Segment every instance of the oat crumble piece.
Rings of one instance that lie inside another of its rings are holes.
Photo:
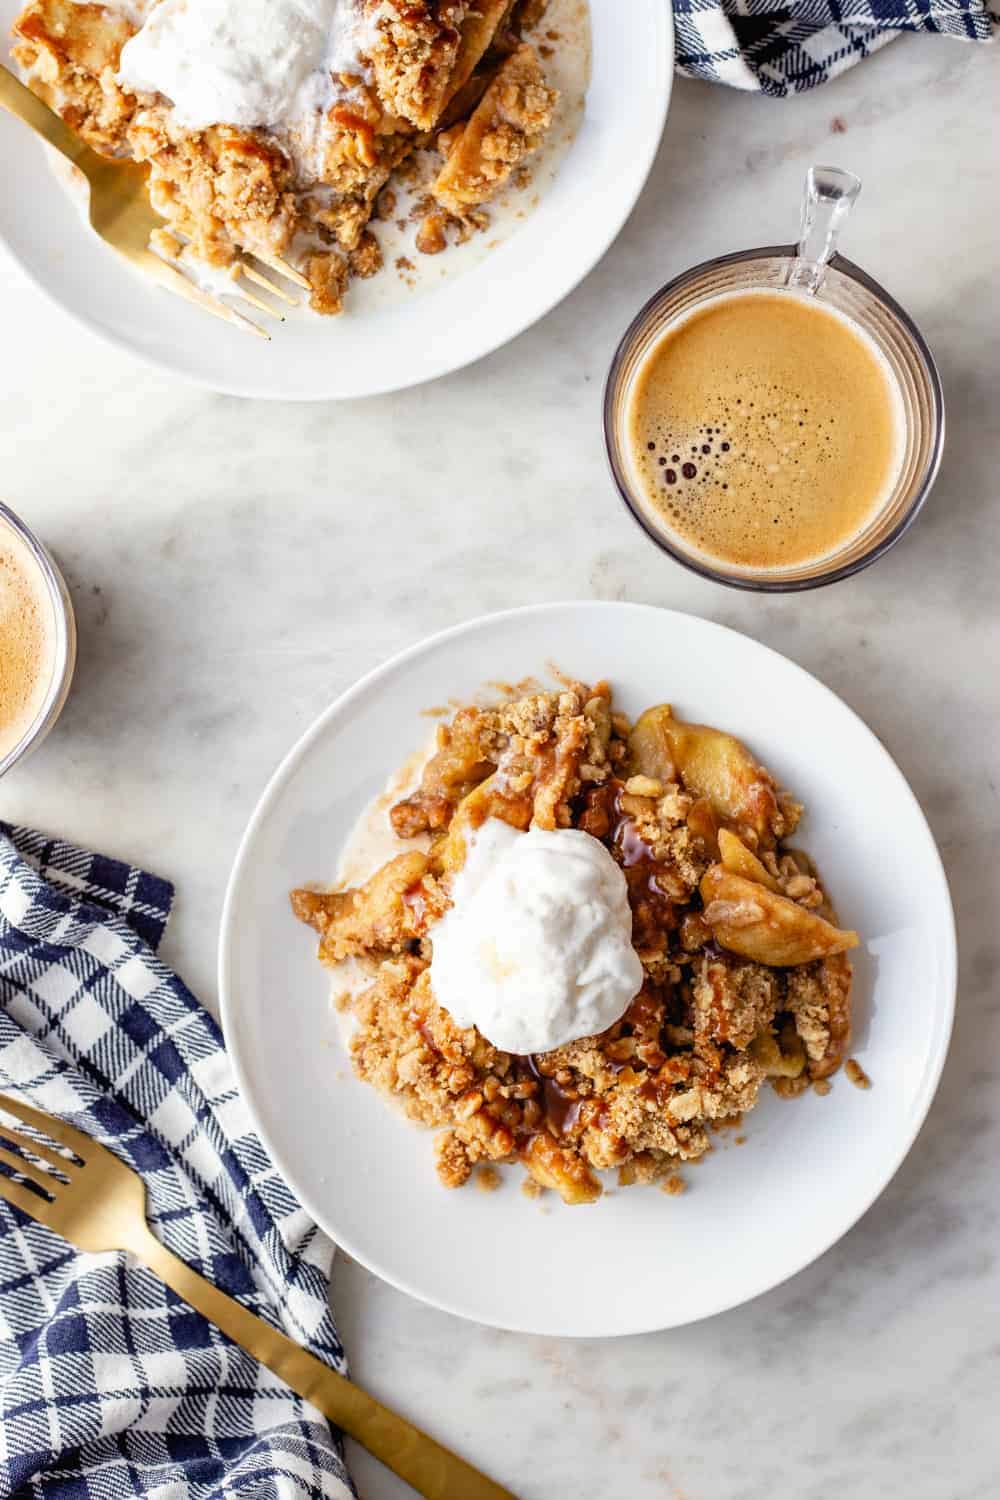
[[[446,231],[446,216],[439,210],[427,214],[421,223],[415,239],[415,246],[418,252],[425,255],[436,255],[446,250],[448,246]]]
[[[850,1057],[844,1065],[845,1076],[857,1088],[864,1090],[871,1088],[871,1080],[856,1059]]]
[[[462,25],[470,8],[468,0],[365,0],[365,7],[376,27],[371,60],[380,96],[396,114],[419,129],[432,129],[447,99],[449,83],[458,57]]]
[[[365,229],[357,246],[351,253],[349,259],[352,274],[363,279],[373,276],[381,269],[383,261],[381,248],[377,239],[371,231]]]

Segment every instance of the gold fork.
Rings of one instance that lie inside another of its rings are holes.
[[[53,1142],[51,1146],[0,1121],[0,1160],[24,1180],[20,1182],[0,1173],[0,1197],[86,1252],[128,1251],[136,1256],[182,1298],[413,1487],[425,1500],[516,1500],[513,1496],[214,1286],[164,1247],[153,1235],[146,1221],[144,1182],[106,1147],[72,1126],[8,1096],[0,1095],[0,1109]]]
[[[22,121],[83,173],[89,185],[89,220],[95,232],[115,251],[163,287],[246,332],[268,339],[270,335],[255,323],[193,283],[174,266],[149,248],[150,233],[165,226],[148,199],[148,169],[130,161],[105,158],[92,149],[51,109],[7,69],[0,66],[0,105]],[[241,259],[234,262],[232,294],[264,314],[283,320],[283,314],[241,284],[244,279],[269,291],[283,303],[294,306],[296,300],[258,270]],[[253,257],[307,291],[310,285],[303,275],[277,256],[258,253]]]

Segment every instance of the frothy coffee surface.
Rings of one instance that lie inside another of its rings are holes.
[[[0,760],[20,742],[36,719],[42,707],[52,678],[55,656],[55,632],[53,612],[45,580],[32,554],[18,536],[0,521]]]
[[[811,300],[785,292],[748,292],[712,302],[667,332],[652,350],[634,383],[627,415],[627,431],[633,466],[657,522],[710,559],[755,569],[780,569],[817,560],[834,552],[870,522],[890,493],[901,464],[903,417],[901,397],[892,375],[869,339],[844,318]]]

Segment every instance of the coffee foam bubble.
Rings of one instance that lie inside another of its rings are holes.
[[[758,492],[767,487],[772,525],[784,527],[795,526],[815,466],[833,461],[835,448],[830,436],[836,418],[814,417],[807,408],[790,407],[789,393],[755,384],[750,371],[740,377],[747,395],[737,400],[705,403],[706,424],[694,431],[673,431],[661,421],[648,429],[656,432],[655,448],[639,454],[639,463],[649,483],[663,484],[663,474],[673,468],[678,479],[659,494],[659,508],[688,531],[702,546],[710,546],[724,518],[737,525],[745,511],[744,491],[749,482]],[[784,440],[775,444],[776,428],[785,429]],[[669,453],[667,463],[658,462]]]

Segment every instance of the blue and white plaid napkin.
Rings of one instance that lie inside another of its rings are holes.
[[[342,1371],[345,1358],[326,1303],[333,1247],[305,1215],[271,1165],[250,1125],[216,1024],[155,953],[171,909],[173,887],[156,877],[27,830],[0,826],[0,1089],[74,1123],[138,1169],[148,1186],[153,1229],[174,1252],[240,1301]],[[47,1500],[115,1500],[136,1494],[161,1500],[351,1500],[353,1492],[336,1436],[322,1417],[125,1254],[81,1255],[54,1234],[0,1202],[0,1495]]]
[[[679,71],[693,77],[781,97],[824,83],[909,29],[970,41],[990,42],[1000,17],[984,0],[786,0],[673,0],[676,34],[676,63]]]

